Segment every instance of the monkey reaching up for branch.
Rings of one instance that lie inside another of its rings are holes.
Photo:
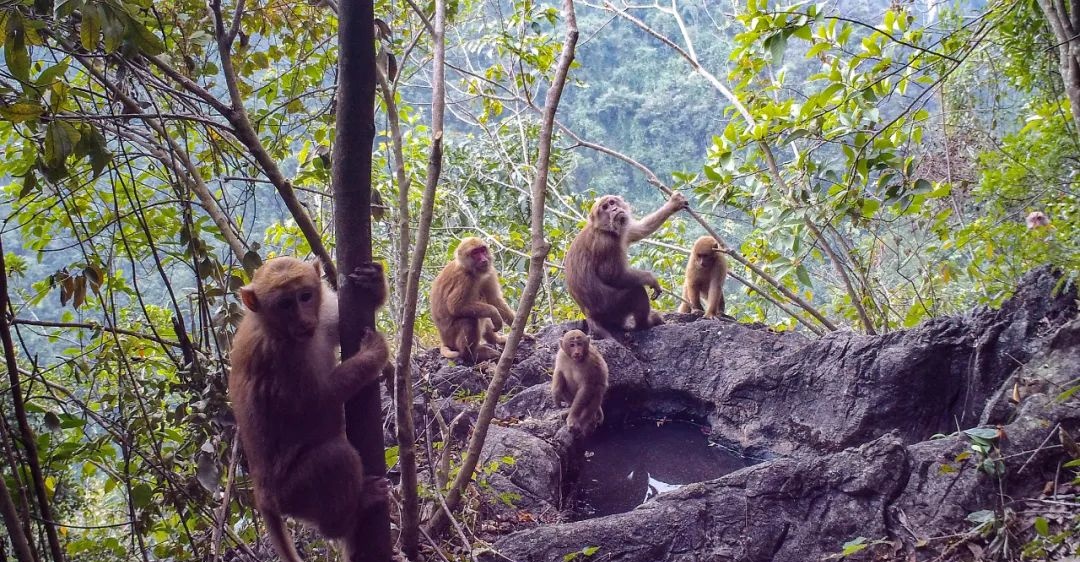
[[[723,285],[727,275],[727,261],[717,241],[709,236],[701,236],[694,244],[686,268],[683,295],[684,302],[679,306],[679,312],[686,313],[696,310],[701,310],[701,300],[703,295],[707,304],[704,309],[704,318],[714,318],[725,313],[725,302],[723,294]]]
[[[325,537],[345,539],[346,554],[359,548],[358,514],[373,503],[386,500],[388,483],[383,477],[365,477],[361,457],[346,438],[344,403],[366,385],[376,381],[388,359],[389,350],[383,337],[371,330],[362,339],[360,352],[338,364],[337,295],[321,280],[319,262],[307,263],[288,256],[268,260],[255,272],[252,282],[240,290],[241,299],[249,310],[238,329],[231,352],[232,367],[228,388],[253,483],[256,502],[278,555],[284,562],[301,562],[282,517],[288,515],[313,524]],[[361,265],[349,278],[368,291],[378,307],[386,300],[387,287],[380,264]]]
[[[435,279],[430,293],[432,317],[442,341],[441,354],[448,359],[464,358],[475,363],[498,357],[498,351],[490,345],[505,343],[505,338],[496,333],[504,325],[513,323],[515,315],[502,296],[498,274],[493,265],[488,247],[480,238],[468,237],[460,241],[455,253],[455,258],[447,264]]]
[[[646,237],[659,228],[672,214],[688,206],[686,198],[678,193],[673,193],[665,205],[653,213],[638,221],[633,218],[630,206],[620,196],[608,195],[598,198],[590,211],[587,225],[576,237],[567,251],[564,261],[566,280],[569,291],[586,316],[586,323],[591,334],[598,339],[611,337],[611,332],[624,330],[627,316],[634,317],[634,329],[641,330],[664,323],[658,314],[651,311],[649,297],[644,286],[652,287],[654,300],[660,295],[661,286],[653,273],[630,267],[627,255],[628,245]]]
[[[556,357],[551,390],[555,401],[560,406],[564,403],[571,404],[567,419],[567,426],[571,431],[580,435],[588,435],[598,427],[603,421],[602,401],[608,385],[608,367],[603,357],[593,345],[586,334],[579,330],[570,330],[560,339],[560,346]]]

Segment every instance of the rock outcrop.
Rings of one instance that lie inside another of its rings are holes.
[[[1044,270],[1032,274],[1002,308],[936,319],[914,329],[877,336],[835,332],[819,339],[676,314],[668,316],[668,324],[632,335],[626,343],[607,340],[596,343],[611,368],[611,383],[604,407],[609,423],[644,414],[708,422],[713,440],[767,460],[723,477],[664,494],[630,512],[577,522],[542,525],[493,538],[497,555],[490,560],[555,561],[587,547],[599,547],[593,559],[629,561],[815,560],[841,551],[844,543],[865,536],[868,553],[892,559],[968,559],[976,549],[993,546],[993,534],[965,533],[977,525],[967,518],[974,512],[983,518],[1018,512],[1002,504],[1037,497],[1054,478],[1064,454],[1057,442],[1059,428],[1080,435],[1078,398],[1057,399],[1080,375],[1080,332],[1075,291],[1053,296],[1054,276]],[[548,327],[520,350],[510,378],[512,396],[497,412],[509,425],[493,430],[484,451],[485,461],[513,459],[484,477],[493,494],[513,497],[517,512],[558,514],[579,455],[546,391],[558,339],[571,325]],[[483,379],[474,370],[430,360],[422,366],[442,396],[483,389]],[[991,448],[989,459],[971,450],[973,436],[958,430],[1001,425],[1001,433],[974,432]]]

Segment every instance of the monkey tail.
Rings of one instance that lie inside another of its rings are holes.
[[[281,515],[276,513],[262,513],[264,518],[270,539],[282,562],[303,562],[296,549],[292,538]]]
[[[447,359],[457,359],[461,357],[461,352],[455,351],[444,345],[440,347],[440,352],[443,357]]]

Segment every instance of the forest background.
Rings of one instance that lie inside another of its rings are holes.
[[[337,71],[337,2],[269,1],[11,0],[0,4],[5,63],[0,68],[0,176],[7,310],[17,361],[0,405],[3,474],[26,532],[45,559],[107,560],[208,559],[255,544],[259,529],[235,445],[224,388],[230,338],[243,311],[235,294],[262,260],[280,254],[332,259],[335,239],[330,177]],[[601,0],[576,3],[580,39],[557,117],[547,188],[544,237],[552,244],[529,329],[580,317],[561,280],[561,259],[596,194],[621,193],[642,213],[659,205],[671,189],[688,195],[694,215],[683,213],[632,252],[634,265],[655,271],[668,291],[655,306],[674,311],[688,246],[708,225],[729,247],[728,313],[741,322],[762,322],[778,330],[890,332],[977,305],[999,304],[1025,271],[1049,262],[1074,283],[1080,266],[1077,160],[1080,155],[1080,5],[1049,1],[854,1],[811,3],[676,1],[639,6]],[[565,22],[558,5],[524,0],[459,0],[446,3],[444,143],[429,246],[421,273],[418,321],[406,348],[419,350],[436,342],[423,294],[461,236],[480,235],[491,243],[510,303],[520,299],[530,254],[529,219],[544,96],[556,70]],[[378,323],[391,340],[400,335],[409,240],[418,224],[432,141],[435,2],[376,2],[380,79],[375,148],[375,254],[386,264],[393,294]],[[1052,224],[1029,230],[1024,218],[1037,210]]]

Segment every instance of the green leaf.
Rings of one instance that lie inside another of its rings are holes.
[[[871,218],[876,212],[880,207],[881,203],[875,199],[868,198],[862,200],[862,208],[861,213],[864,218]]]
[[[107,142],[103,135],[95,127],[88,125],[83,128],[80,139],[75,149],[75,153],[80,156],[85,155],[89,157],[93,173],[93,178],[97,178],[112,160],[112,154],[107,147]]]
[[[765,49],[769,51],[771,55],[773,64],[780,64],[786,47],[787,37],[783,32],[777,32],[765,39],[764,44]]]
[[[242,264],[245,270],[250,277],[259,266],[262,265],[262,258],[257,252],[249,250],[242,258]]]
[[[843,545],[842,556],[848,556],[857,553],[869,546],[866,538],[860,536],[848,542]]]
[[[110,10],[109,6],[103,7],[102,29],[104,41],[104,48],[105,52],[110,54],[114,53],[122,46],[125,33],[125,26],[123,20]]]
[[[1041,536],[1045,537],[1049,536],[1050,531],[1048,522],[1045,518],[1040,516],[1035,519],[1034,523],[1034,527],[1037,533]]]
[[[141,483],[132,487],[130,495],[131,500],[134,506],[138,508],[145,507],[150,504],[152,496],[152,489],[147,483]]]
[[[69,123],[65,121],[51,121],[46,130],[43,156],[46,165],[52,168],[59,168],[63,166],[66,159],[73,151],[80,138],[79,132]]]
[[[583,548],[581,552],[587,557],[590,557],[597,553],[601,548],[598,546],[590,546]]]
[[[129,16],[125,24],[127,31],[127,37],[139,51],[148,56],[155,56],[165,52],[165,46],[161,39],[142,24]]]
[[[42,71],[37,78],[36,83],[39,87],[47,87],[59,80],[61,80],[67,71],[69,65],[68,58],[59,63],[51,66]]]
[[[796,269],[796,275],[799,281],[806,287],[812,287],[813,285],[807,269],[804,265],[800,264]]]
[[[83,48],[89,51],[96,51],[101,33],[103,14],[101,9],[97,3],[90,3],[83,8],[82,13],[82,18],[80,30],[80,40]]]
[[[972,437],[989,440],[997,439],[998,435],[998,430],[994,428],[973,428],[962,431],[964,434]]]
[[[823,41],[815,44],[809,49],[806,54],[806,58],[812,58],[819,55],[822,52],[828,50],[831,46],[831,44]]]
[[[54,413],[50,411],[45,413],[44,419],[44,423],[45,427],[51,431],[56,432],[61,431],[61,423],[59,417]]]
[[[18,123],[38,118],[45,112],[45,108],[36,102],[17,102],[0,108],[0,116],[13,123]]]
[[[32,170],[28,171],[24,179],[23,187],[20,191],[18,197],[20,199],[25,197],[39,190],[39,186],[36,177]]]
[[[21,82],[29,83],[30,59],[26,44],[22,17],[16,12],[12,12],[7,19],[6,39],[4,45],[5,61],[13,76]]]

